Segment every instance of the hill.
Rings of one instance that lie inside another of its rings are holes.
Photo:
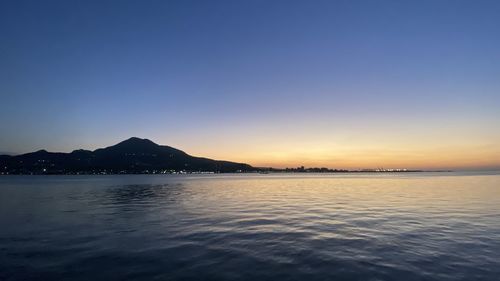
[[[0,172],[13,174],[89,174],[104,173],[108,174],[125,173],[156,173],[180,171],[193,172],[243,172],[257,170],[248,164],[216,160],[192,156],[180,150],[169,146],[159,145],[147,139],[133,137],[115,145],[91,151],[87,150],[76,150],[70,153],[58,153],[41,150],[16,156],[0,155]]]

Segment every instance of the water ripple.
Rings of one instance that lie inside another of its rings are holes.
[[[419,174],[415,175],[357,176],[305,175],[173,176],[57,177],[4,177],[0,182],[0,280],[43,280],[60,279],[83,280],[332,280],[496,280],[500,273],[500,175]]]

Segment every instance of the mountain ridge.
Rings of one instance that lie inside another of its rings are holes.
[[[90,150],[78,149],[68,153],[58,152],[49,152],[43,149],[33,152],[17,155],[0,155],[0,168],[1,173],[18,174],[92,174],[101,173],[111,174],[160,173],[185,171],[186,172],[244,172],[258,170],[248,164],[193,156],[181,150],[169,146],[157,144],[150,140],[132,137],[111,146]]]

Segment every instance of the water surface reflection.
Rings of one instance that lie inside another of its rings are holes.
[[[52,279],[93,280],[128,279],[145,280],[156,279],[179,280],[280,280],[496,280],[500,273],[500,175],[448,174],[320,175],[293,175],[144,176],[74,177],[0,177],[0,280],[45,280]]]

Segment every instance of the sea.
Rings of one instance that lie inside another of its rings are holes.
[[[308,173],[181,175],[26,176],[0,176],[0,280],[395,280],[400,281],[423,280],[500,280],[500,174],[496,172],[416,172],[412,173],[357,173],[313,174]]]

